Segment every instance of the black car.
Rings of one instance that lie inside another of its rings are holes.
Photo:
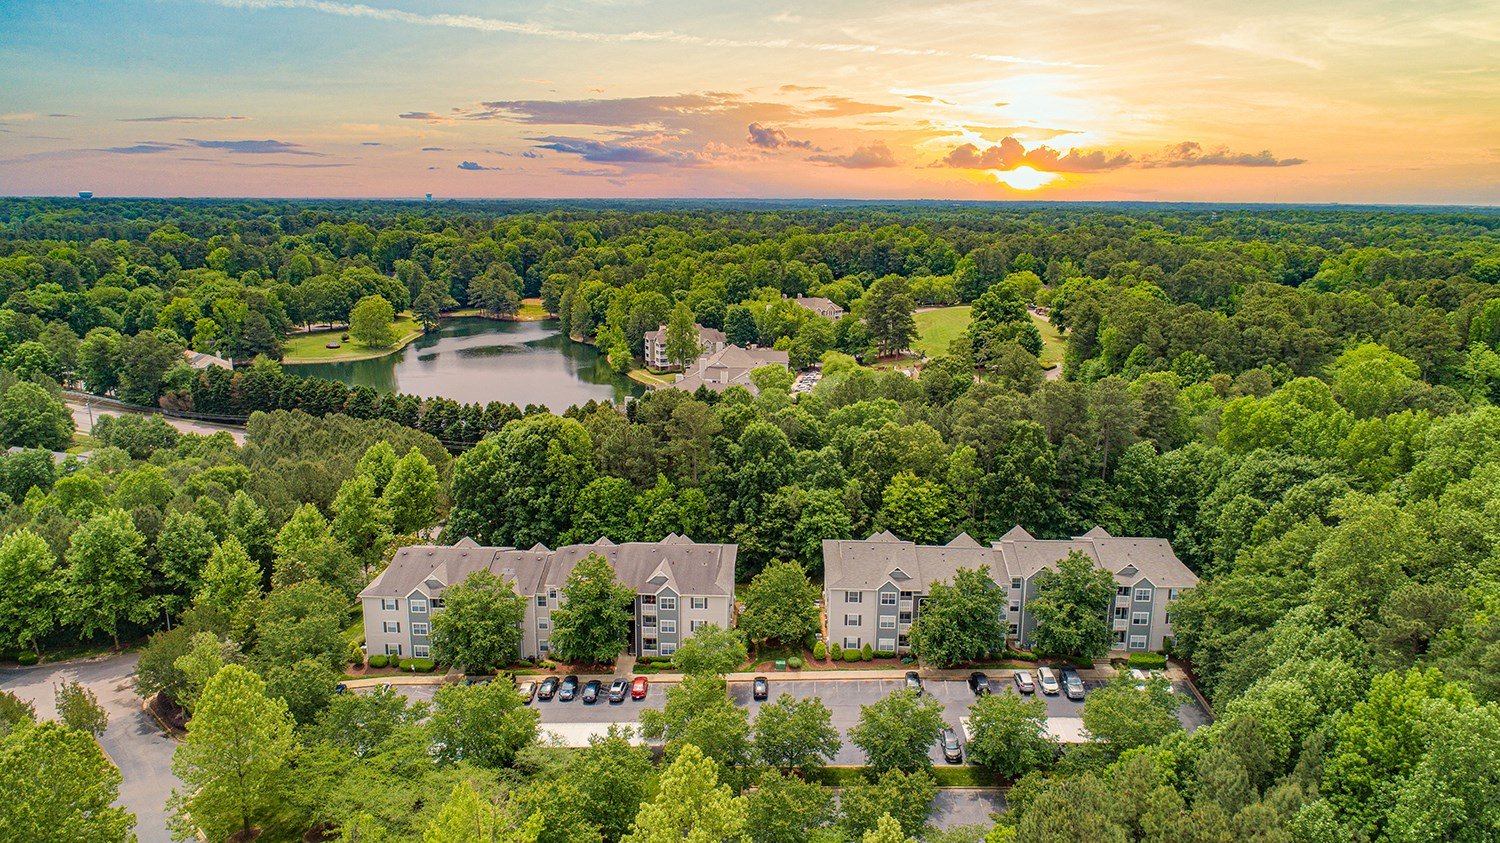
[[[599,680],[589,680],[584,686],[582,693],[582,703],[590,705],[597,703],[601,692],[602,684]]]
[[[975,672],[970,675],[968,681],[969,687],[975,696],[982,696],[991,693],[991,687],[989,679],[985,674],[979,672]]]
[[[1064,670],[1062,676],[1062,683],[1065,695],[1069,700],[1080,701],[1085,698],[1085,689],[1082,679],[1075,670]]]
[[[608,696],[609,702],[613,704],[622,703],[629,692],[630,684],[628,680],[624,678],[616,678],[610,685]]]
[[[923,686],[922,681],[919,675],[916,671],[907,671],[904,678],[905,688],[913,691],[919,696],[923,694]]]
[[[941,734],[941,740],[944,758],[947,763],[960,765],[963,761],[963,751],[957,733],[951,728],[944,728]]]
[[[763,701],[768,699],[769,691],[769,686],[768,679],[764,676],[758,676],[753,679],[752,696],[755,701]]]
[[[548,677],[543,680],[538,689],[536,695],[538,700],[547,701],[553,699],[558,690],[560,680],[556,677]]]
[[[573,675],[568,675],[563,679],[558,691],[557,699],[564,702],[573,700],[577,695],[579,688],[579,681],[577,677]]]

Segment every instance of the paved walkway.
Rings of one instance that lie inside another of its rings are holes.
[[[71,411],[77,430],[81,433],[91,433],[94,422],[106,415],[144,414],[112,403],[104,404],[89,400],[86,407],[85,399],[65,395],[63,400]],[[230,433],[237,444],[244,445],[246,433],[244,428],[173,417],[163,415],[164,420],[171,426],[183,433],[191,433],[207,436],[221,431]]]

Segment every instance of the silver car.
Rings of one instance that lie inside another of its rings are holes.
[[[1019,693],[1029,695],[1034,693],[1036,689],[1036,684],[1030,672],[1023,670],[1014,672],[1014,683]]]

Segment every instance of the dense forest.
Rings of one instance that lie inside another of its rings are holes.
[[[151,637],[142,654],[142,686],[223,718],[259,719],[281,754],[259,803],[240,806],[275,838],[317,827],[350,840],[414,839],[467,810],[506,840],[749,840],[1488,841],[1500,834],[1500,240],[1500,212],[1471,210],[880,205],[846,207],[218,202],[8,200],[0,204],[0,445],[18,447],[0,461],[0,648],[20,654]],[[741,583],[785,560],[820,578],[822,539],[862,537],[877,529],[935,544],[965,531],[986,542],[1019,523],[1038,536],[1072,536],[1098,523],[1116,535],[1164,536],[1203,582],[1172,607],[1172,655],[1191,666],[1218,719],[1188,736],[1177,722],[1105,694],[1093,742],[996,766],[1014,786],[995,827],[937,833],[924,829],[931,782],[919,765],[892,764],[833,808],[824,789],[750,749],[762,736],[707,699],[723,688],[683,685],[662,766],[612,738],[572,759],[540,746],[523,710],[462,688],[415,712],[398,695],[336,696],[332,687],[351,656],[345,605],[398,545],[432,529],[497,545],[658,539],[670,533],[738,544]],[[569,334],[626,361],[678,307],[737,342],[777,346],[824,373],[814,392],[792,398],[788,372],[757,371],[758,394],[658,391],[626,404],[547,410],[387,395],[291,375],[276,363],[283,340],[301,324],[340,322],[367,295],[413,311],[504,310],[517,297],[538,297]],[[250,418],[247,442],[179,435],[158,419],[122,418],[97,426],[82,458],[55,460],[48,450],[78,449],[62,385],[167,408]],[[913,308],[971,302],[974,320],[947,353],[922,361],[916,377],[869,365],[911,346]],[[1068,342],[1060,379],[1045,379],[1027,305],[1044,306]],[[786,301],[797,294],[829,297],[852,315],[831,323]],[[184,348],[232,356],[241,368],[195,370],[181,362]],[[0,729],[42,740],[41,727]]]

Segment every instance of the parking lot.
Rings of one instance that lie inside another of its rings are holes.
[[[848,740],[848,730],[859,721],[860,707],[877,701],[903,685],[900,679],[875,679],[799,680],[788,674],[770,674],[770,701],[785,693],[797,699],[821,698],[831,711],[833,725],[840,731],[843,743],[832,763],[836,765],[863,765],[863,753]],[[549,724],[585,724],[638,723],[642,709],[663,707],[668,683],[653,683],[645,700],[610,704],[603,698],[595,705],[584,705],[578,698],[568,702],[534,700],[532,706],[538,710],[544,731]],[[924,680],[925,692],[942,703],[947,724],[959,731],[959,718],[966,715],[975,698],[965,681],[956,680]],[[1083,702],[1070,700],[1062,695],[1035,694],[1046,703],[1049,718],[1059,719],[1053,730],[1067,732],[1082,715]],[[1211,721],[1209,716],[1199,705],[1183,683],[1176,688],[1184,704],[1177,714],[1188,732]],[[748,709],[752,718],[763,703],[752,700],[750,681],[729,682],[729,693],[735,703]],[[429,685],[398,686],[410,699],[431,701],[437,687]],[[998,676],[991,679],[996,693],[1016,693],[1013,683]],[[944,763],[936,738],[929,752],[935,763]],[[1086,694],[1105,684],[1097,681],[1085,681]]]

